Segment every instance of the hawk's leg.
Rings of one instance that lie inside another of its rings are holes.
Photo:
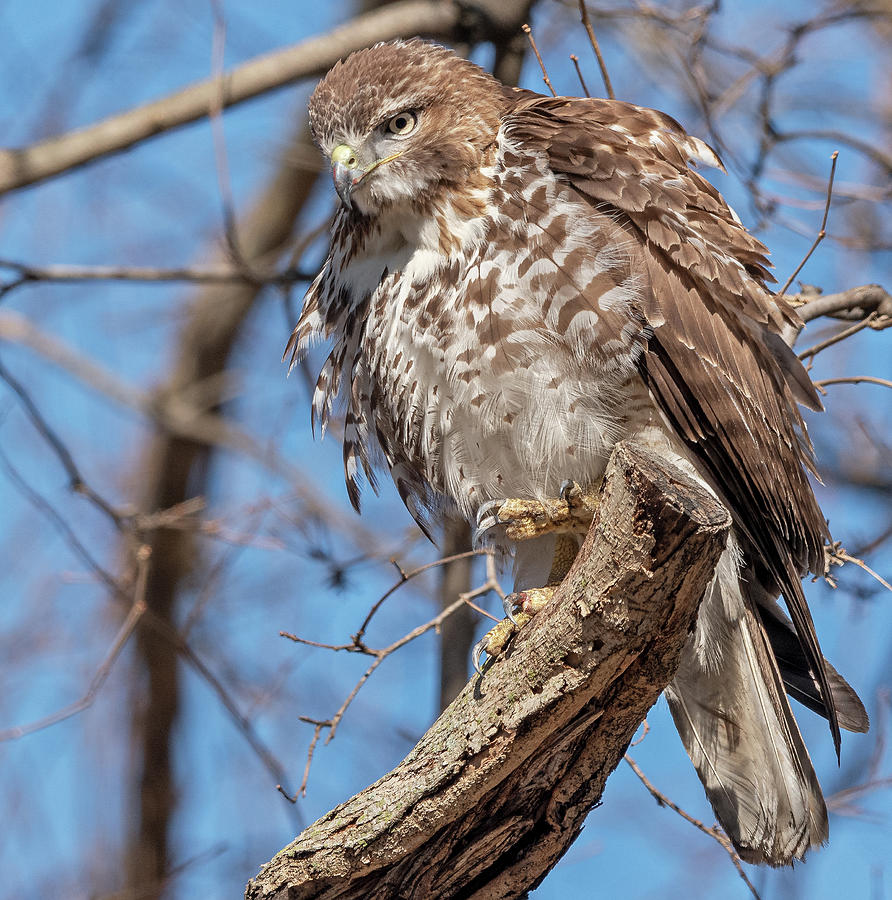
[[[531,620],[534,614],[543,608],[550,600],[575,560],[580,544],[578,535],[586,533],[591,523],[598,500],[597,490],[584,492],[573,482],[566,482],[562,487],[560,499],[543,501],[512,499],[487,504],[479,511],[477,537],[494,527],[501,527],[509,540],[522,541],[557,532],[551,570],[543,587],[528,589],[508,595],[504,602],[507,617],[491,629],[475,647],[473,653],[474,668],[480,673],[479,659],[485,650],[491,659],[501,655],[513,634]]]

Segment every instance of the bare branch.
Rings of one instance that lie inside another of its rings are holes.
[[[0,267],[17,273],[16,277],[0,285],[0,297],[21,286],[41,282],[74,283],[96,281],[131,281],[149,283],[187,282],[201,284],[243,283],[281,287],[288,287],[298,282],[312,280],[313,274],[291,267],[279,272],[250,271],[245,268],[225,264],[190,267],[157,267],[114,265],[77,265],[69,264],[35,265],[8,260],[0,260]]]
[[[109,518],[119,530],[124,526],[124,516],[87,484],[67,447],[49,424],[22,383],[0,362],[0,379],[6,382],[19,399],[33,425],[52,449],[69,477],[69,489],[84,496]]]
[[[855,376],[841,377],[825,379],[813,382],[816,388],[820,390],[830,385],[849,384],[856,385],[862,383],[868,383],[892,388],[892,381],[878,377],[862,375],[863,376]]]
[[[878,317],[875,311],[869,314],[865,319],[841,330],[830,337],[810,347],[798,354],[799,360],[812,360],[817,354],[865,329],[873,324]]]
[[[436,568],[457,560],[468,559],[477,556],[487,555],[488,551],[484,549],[466,551],[445,557],[423,565],[409,572],[404,572],[395,559],[391,560],[400,572],[400,579],[378,599],[366,616],[357,632],[351,637],[355,645],[361,644],[365,633],[372,619],[386,600],[409,580],[431,569]]]
[[[47,517],[60,533],[71,550],[111,593],[117,600],[126,601],[127,593],[125,586],[121,583],[98,562],[80,539],[71,524],[47,501],[31,487],[14,466],[0,445],[0,465],[16,488],[25,496],[31,505]]]
[[[590,97],[590,94],[580,68],[578,56],[574,54],[570,54],[570,58],[573,63],[574,67],[585,97]]]
[[[892,296],[878,284],[870,284],[852,288],[842,292],[824,295],[819,292],[804,292],[797,297],[804,302],[797,309],[797,314],[805,323],[822,316],[846,319],[863,318],[871,312],[876,312],[880,318],[872,327],[878,329],[883,328],[892,323]]]
[[[846,321],[861,321],[876,312],[876,316],[869,324],[875,330],[881,330],[892,324],[892,296],[878,284],[869,284],[848,289],[838,293],[824,295],[819,289],[804,285],[801,292],[788,298],[796,307],[797,314],[803,325],[820,317],[826,316]],[[802,327],[787,326],[781,336],[791,348],[802,331]]]
[[[852,134],[836,130],[799,129],[786,133],[775,132],[772,137],[775,142],[802,140],[814,141],[823,140],[848,146],[870,159],[877,165],[884,169],[887,175],[892,175],[892,155],[884,152],[874,144],[856,137]]]
[[[892,585],[870,567],[860,558],[850,555],[838,540],[825,547],[825,570],[823,577],[829,582],[832,587],[836,587],[835,579],[829,577],[830,567],[834,565],[842,565],[847,562],[856,565],[873,578],[887,590],[892,592]]]
[[[215,87],[209,106],[208,115],[212,132],[215,164],[218,186],[222,202],[223,230],[229,251],[240,268],[248,269],[249,265],[242,252],[238,240],[235,206],[232,193],[230,171],[224,131],[223,115],[226,93],[225,65],[224,60],[226,40],[226,22],[221,0],[211,0],[214,23],[211,56],[211,79]]]

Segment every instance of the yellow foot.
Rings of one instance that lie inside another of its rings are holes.
[[[580,544],[580,540],[591,524],[599,497],[597,484],[589,491],[583,491],[575,482],[567,481],[561,486],[560,498],[543,500],[511,499],[494,501],[484,504],[478,511],[475,543],[491,529],[500,528],[509,541],[524,541],[557,532],[552,566],[545,587],[521,591],[504,598],[506,618],[493,627],[473,649],[473,660],[476,671],[481,674],[480,659],[484,650],[491,660],[502,654],[516,631],[524,625],[548,603],[574,561]]]
[[[560,498],[543,500],[515,499],[497,500],[484,504],[478,512],[476,537],[479,538],[492,528],[501,527],[509,540],[516,541],[528,540],[545,534],[557,532],[585,532],[591,523],[598,500],[597,484],[590,492],[585,492],[574,482],[566,482],[562,488]]]
[[[527,590],[509,595],[506,599],[506,612],[513,606],[514,614],[498,622],[473,648],[473,662],[475,670],[481,675],[480,658],[485,650],[490,660],[502,655],[510,640],[516,632],[530,621],[536,613],[547,605],[556,590],[557,585]]]

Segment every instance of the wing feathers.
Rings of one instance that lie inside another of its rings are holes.
[[[674,428],[686,441],[735,516],[765,577],[784,595],[807,665],[817,684],[838,752],[839,730],[831,681],[801,586],[801,575],[823,565],[823,545],[829,534],[805,473],[813,467],[811,449],[796,401],[818,406],[817,396],[801,364],[776,335],[785,324],[797,322],[794,310],[781,298],[772,297],[765,284],[771,279],[765,247],[745,230],[715,188],[689,167],[691,162],[710,158],[704,145],[691,139],[673,119],[654,111],[611,101],[535,97],[522,93],[508,122],[508,133],[547,155],[552,169],[563,176],[601,212],[611,214],[642,247],[651,288],[643,311],[654,332],[647,351],[641,358],[641,372]]]
[[[787,701],[779,673],[753,606],[743,595],[737,575],[733,536],[701,605],[698,622],[676,676],[666,693],[679,733],[705,787],[716,814],[740,854],[746,861],[782,865],[803,857],[809,848],[825,842],[828,832],[827,813],[818,781]]]

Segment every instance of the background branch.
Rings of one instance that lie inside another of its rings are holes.
[[[376,42],[414,34],[443,37],[449,35],[460,21],[460,4],[433,0],[405,0],[356,18],[320,36],[260,57],[233,70],[226,75],[221,106],[228,107],[308,77],[320,76],[340,58],[353,50]],[[208,116],[217,100],[218,79],[209,78],[159,100],[137,107],[93,125],[24,148],[0,150],[0,194],[26,186],[131,147],[140,142]]]

